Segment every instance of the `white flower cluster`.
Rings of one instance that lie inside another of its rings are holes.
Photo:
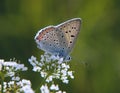
[[[30,81],[25,79],[21,79],[19,76],[19,72],[22,71],[27,71],[27,67],[24,66],[24,64],[18,64],[17,62],[13,61],[5,61],[1,59],[0,60],[0,76],[1,80],[0,89],[1,92],[0,93],[2,92],[3,93],[3,92],[6,93],[34,93],[34,92],[31,87],[31,83]],[[9,76],[9,80],[5,81],[6,79],[4,78],[8,78]]]
[[[50,89],[47,84],[43,85],[42,85],[40,89],[41,93],[50,93],[50,90],[54,92],[52,93],[56,92],[54,93],[67,93],[65,91],[61,91],[59,90],[59,86],[54,84],[53,83],[50,87]]]
[[[3,82],[3,92],[5,93],[6,92],[7,84],[6,82]],[[0,91],[1,91],[2,87],[1,83],[0,86]],[[1,93],[1,92],[0,92],[0,93]]]
[[[20,88],[18,93],[34,93],[34,92],[31,87],[31,82],[29,80],[23,79],[21,81],[17,82],[17,84]]]
[[[20,81],[16,81],[18,82],[14,81],[4,82],[3,87],[4,85],[3,89],[3,92],[6,93],[34,93],[34,92],[31,87],[31,82],[29,80],[23,79]],[[0,86],[0,92],[1,90],[1,84]]]
[[[41,77],[42,77],[44,78],[46,83],[50,83],[53,82],[51,83],[55,82],[52,80],[56,79],[60,80],[64,83],[68,84],[69,82],[68,78],[69,80],[69,78],[74,79],[73,73],[74,72],[70,70],[69,62],[64,62],[63,58],[59,58],[57,55],[57,57],[52,55],[52,56],[46,53],[43,55],[41,55],[41,60],[39,61],[37,61],[36,57],[32,56],[31,57],[29,60],[30,63],[33,67],[33,71],[38,72],[40,73]],[[47,88],[45,84],[43,87],[46,88],[47,91],[48,86]],[[41,92],[44,93],[50,93],[48,92]]]
[[[12,76],[15,76],[16,72],[19,71],[26,71],[27,69],[28,68],[23,65],[25,64],[19,64],[14,61],[8,61],[4,62],[4,60],[0,60],[0,72],[1,70],[5,72],[4,73],[5,77],[9,77],[7,76],[15,78]]]

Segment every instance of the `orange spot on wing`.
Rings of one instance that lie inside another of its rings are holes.
[[[46,33],[50,33],[48,32],[52,31],[56,29],[54,27],[51,27],[47,28],[41,31],[37,37],[37,40],[41,41]]]

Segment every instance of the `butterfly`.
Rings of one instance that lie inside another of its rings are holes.
[[[38,48],[50,54],[59,56],[60,58],[64,58],[66,60],[70,60],[71,57],[69,55],[72,50],[76,40],[80,31],[81,23],[81,18],[75,18],[71,19],[60,24],[55,26],[48,26],[44,28],[39,31],[38,32],[35,37],[36,38],[34,38],[38,46]]]

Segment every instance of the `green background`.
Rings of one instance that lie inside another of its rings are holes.
[[[75,71],[75,80],[70,80],[70,84],[61,84],[61,88],[69,93],[120,93],[120,36],[120,0],[0,0],[0,58],[3,59],[8,60],[15,57],[18,61],[19,60],[27,66],[29,67],[29,72],[23,73],[23,77],[31,80],[33,84],[31,85],[34,89],[38,86],[42,79],[40,78],[39,73],[35,73],[31,72],[32,68],[27,59],[33,55],[39,58],[43,51],[39,50],[36,46],[34,39],[35,34],[42,28],[49,25],[56,25],[72,18],[78,17],[82,18],[82,23],[81,30],[74,48],[71,54],[72,58],[71,64],[71,68]]]

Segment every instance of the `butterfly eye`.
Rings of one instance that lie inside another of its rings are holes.
[[[67,56],[67,60],[71,60],[71,59],[70,55],[68,58]]]

